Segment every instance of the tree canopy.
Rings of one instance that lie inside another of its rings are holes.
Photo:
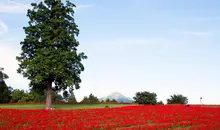
[[[75,97],[74,93],[70,93],[70,95],[68,99],[68,102],[71,103],[77,103],[77,101]]]
[[[157,94],[153,92],[152,93],[147,91],[142,91],[144,92],[137,92],[134,98],[133,96],[134,101],[135,99],[135,103],[142,104],[146,104],[155,105],[157,102]]]
[[[46,109],[50,109],[52,100],[52,91],[65,91],[68,87],[71,92],[75,89],[79,89],[81,81],[80,75],[83,70],[84,72],[84,65],[80,62],[88,57],[83,53],[78,53],[77,50],[79,43],[76,39],[79,33],[79,30],[74,18],[73,19],[75,5],[68,0],[66,2],[62,2],[62,0],[45,0],[42,2],[36,3],[32,3],[32,9],[28,9],[27,14],[29,19],[28,26],[23,28],[25,32],[26,36],[24,40],[20,42],[22,51],[16,58],[19,62],[19,67],[17,71],[25,77],[26,77],[31,81],[30,85],[31,87],[35,84],[46,84],[42,86],[38,86],[38,88],[47,90]],[[54,86],[51,84],[54,83]]]
[[[169,99],[167,99],[167,104],[187,104],[188,102],[188,98],[184,96],[181,94],[173,94],[175,95],[171,95]]]
[[[22,98],[22,97],[26,96],[26,94],[24,90],[15,89],[12,93],[12,95],[11,102],[15,103],[19,102]]]
[[[4,83],[2,82],[6,83],[5,82],[4,80],[9,78],[7,74],[3,72],[4,70],[4,68],[0,67],[0,83]]]
[[[160,101],[156,103],[159,105],[164,105],[163,101]]]
[[[7,85],[5,81],[5,79],[8,79],[9,78],[7,74],[3,72],[4,69],[0,67],[0,103],[8,103],[11,99],[12,88],[8,86]]]
[[[99,101],[97,97],[92,94],[91,94],[87,97],[86,95],[81,102],[82,103],[87,103],[85,104],[90,103],[99,103]]]
[[[83,100],[79,103],[82,103],[89,104],[90,102],[89,98],[86,96],[84,96]]]
[[[99,101],[99,99],[95,96],[92,94],[90,94],[88,98],[91,104],[92,103],[98,103]]]
[[[64,91],[63,93],[63,97],[67,102],[68,100],[68,99],[70,95],[69,95],[68,91]]]

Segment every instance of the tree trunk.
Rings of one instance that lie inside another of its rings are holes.
[[[46,110],[51,109],[52,101],[52,82],[50,81],[48,81],[47,86],[47,91],[46,104],[45,109],[48,109]]]

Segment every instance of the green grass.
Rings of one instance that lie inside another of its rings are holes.
[[[131,104],[53,104],[52,107],[52,108],[59,109],[80,109],[95,108],[103,108],[107,105],[110,107],[114,107],[127,106]],[[19,109],[43,109],[45,106],[45,104],[0,104],[0,108],[4,108]]]

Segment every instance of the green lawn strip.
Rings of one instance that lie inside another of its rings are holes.
[[[4,108],[19,109],[40,109],[44,108],[45,105],[43,104],[2,104],[1,103],[0,108]]]
[[[95,108],[105,108],[105,106],[109,106],[110,108],[113,107],[117,107],[128,106],[132,104],[54,104],[53,103],[52,108],[57,109],[80,109]],[[0,107],[1,108],[19,109],[44,109],[45,105],[46,104],[1,104]]]
[[[56,104],[51,106],[56,109],[83,109],[98,108],[106,108],[104,107],[108,105],[104,104],[72,104],[74,105],[70,104],[60,105],[61,104]],[[108,106],[111,108],[116,107],[120,107],[127,106],[129,105],[123,104],[124,105],[116,104],[109,104]]]

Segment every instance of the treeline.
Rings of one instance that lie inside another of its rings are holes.
[[[28,93],[28,91],[26,91],[18,89],[14,89],[6,84],[5,79],[9,79],[8,75],[3,72],[4,68],[0,68],[0,103],[45,103],[46,101],[46,90],[41,88],[45,88],[44,84],[33,85]],[[77,102],[77,101],[73,92],[64,91],[62,94],[57,93],[57,91],[52,91],[52,102],[55,103],[72,103],[70,104],[79,103],[87,104],[98,103],[116,103],[118,102],[114,99],[112,100],[108,99],[105,101],[99,101],[99,100],[95,95],[91,94],[89,96],[85,96],[81,102]]]
[[[43,87],[46,88],[44,86],[38,85],[37,86],[33,85],[28,93],[28,91],[26,91],[17,89],[13,89],[12,87],[6,85],[5,81],[8,77],[8,75],[4,73],[3,72],[4,68],[0,68],[0,103],[29,103],[31,102],[42,103],[46,102],[46,90],[41,88]],[[89,96],[85,96],[81,102],[77,102],[77,101],[73,92],[64,91],[62,94],[57,93],[57,91],[52,91],[52,102],[55,103],[57,102],[62,103],[73,103],[71,104],[78,103],[86,104],[103,103],[118,103],[115,99],[111,100],[110,99],[99,101],[99,100],[95,95],[91,94]],[[157,94],[153,92],[144,91],[142,92],[137,92],[133,98],[134,99],[134,103],[143,104],[155,105],[156,104],[165,104],[161,101],[157,101]],[[167,104],[187,104],[189,99],[181,94],[173,94],[167,100]]]
[[[12,87],[9,87],[3,82],[0,87],[0,92],[2,93],[0,96],[0,103],[45,103],[46,97],[46,90],[42,91],[34,89],[30,89],[30,91],[29,92],[22,90],[17,89],[13,90]],[[77,101],[75,96],[74,93],[70,93],[67,91],[65,91],[61,94],[56,93],[58,92],[53,91],[52,94],[52,102],[55,103],[59,103],[78,104],[94,104],[99,103],[103,104],[108,103],[106,104],[114,103],[112,104],[119,103],[114,99],[112,100],[108,99],[100,101],[95,95],[91,94],[89,96],[85,96],[82,101],[78,102]],[[132,103],[143,104],[154,105],[158,104],[162,105],[165,104],[161,101],[157,101],[157,94],[153,92],[144,91],[142,92],[137,92],[135,96],[134,98],[133,96],[134,102]],[[188,102],[188,98],[180,94],[175,94],[170,96],[171,97],[167,99],[167,104],[187,104]],[[119,102],[122,103],[124,102]]]
[[[6,83],[4,86],[4,89],[2,89],[3,87],[1,83],[0,92],[2,93],[0,99],[0,103],[45,103],[46,99],[46,91],[42,92],[43,91],[35,90],[31,89],[29,92],[24,90],[16,89],[13,90],[12,87],[7,87]],[[65,91],[61,94],[58,93],[54,91],[52,93],[52,102],[55,103],[60,103],[79,104],[86,104],[105,103],[117,103],[117,102],[114,98],[113,100],[107,99],[105,102],[104,100],[100,101],[99,100],[97,97],[92,94],[88,95],[90,96],[85,96],[82,101],[78,102],[77,101],[75,96],[74,93],[70,93],[67,91]]]
[[[154,92],[142,91],[144,92],[137,92],[135,96],[136,97],[133,97],[135,101],[135,103],[142,104],[147,104],[151,105],[162,104],[160,105],[165,104],[161,101],[157,101],[157,94]],[[184,96],[181,94],[174,94],[170,96],[167,100],[167,104],[187,104],[188,102],[188,98]]]
[[[0,103],[16,103],[33,102],[45,102],[46,96],[46,94],[39,92],[33,91],[35,90],[30,90],[30,92],[24,91],[25,90],[15,89],[13,91],[12,87],[7,87],[6,85],[2,85],[2,83],[0,83],[1,84],[0,87],[0,92],[2,93],[0,99]],[[53,102],[59,102],[63,100],[63,97],[59,94],[55,92],[53,92],[52,95],[53,95],[52,98]]]

